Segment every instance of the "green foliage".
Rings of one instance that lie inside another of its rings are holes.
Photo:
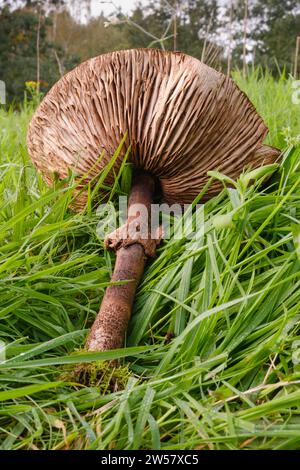
[[[285,67],[287,71],[293,71],[293,67],[295,62],[295,56],[294,54],[296,42],[296,38],[300,33],[300,14],[296,15],[291,14],[278,19],[271,23],[267,32],[259,35],[258,39],[263,41],[263,46],[258,51],[257,60],[263,65],[271,67],[274,72],[278,72],[278,66],[281,70]]]
[[[83,60],[108,52],[130,48],[130,43],[124,31],[124,24],[117,27],[112,27],[108,28],[105,26],[107,19],[101,15],[98,19],[92,18],[87,25],[77,23],[67,10],[63,12],[57,15],[55,21],[56,26],[55,31],[55,36],[49,32],[51,38],[65,51]],[[67,71],[69,69],[65,67]]]
[[[291,83],[283,78],[276,82],[270,74],[254,71],[246,82],[238,72],[235,78],[256,104],[270,127],[269,143],[286,149],[279,168],[268,167],[250,174],[246,171],[233,185],[216,172],[211,177],[223,178],[224,191],[204,205],[203,241],[170,239],[160,246],[157,259],[149,264],[139,289],[125,349],[101,353],[88,353],[79,350],[98,310],[113,265],[113,256],[105,252],[96,235],[97,216],[90,203],[83,213],[75,214],[66,208],[73,193],[72,184],[48,188],[29,161],[25,144],[26,128],[33,110],[30,103],[19,113],[0,111],[1,138],[0,143],[0,337],[7,345],[7,361],[0,364],[0,447],[6,449],[300,449],[299,424],[300,378],[298,342],[300,329],[299,250],[300,203],[300,147],[296,145],[300,128],[299,107],[291,103]],[[89,364],[94,378],[93,386],[80,385],[71,377],[62,379],[63,368],[76,364]],[[111,389],[106,361],[118,358],[125,367],[120,370],[124,389]],[[121,188],[128,188],[125,179],[130,177],[129,167],[125,164],[120,182]],[[99,371],[105,371],[105,379],[99,384]],[[295,145],[286,147],[285,136],[290,143],[293,135]]]
[[[228,45],[224,39],[220,43],[220,28],[229,33],[230,1],[224,4],[227,8],[226,15],[222,16],[219,2],[215,0],[152,0],[146,4],[137,4],[129,18],[117,10],[116,17],[108,19],[103,14],[96,18],[90,17],[86,23],[81,23],[79,18],[74,18],[68,9],[68,3],[63,0],[52,0],[47,3],[47,11],[43,11],[43,2],[36,0],[23,0],[18,5],[19,9],[13,10],[14,2],[6,1],[0,9],[0,79],[6,83],[8,103],[18,103],[23,101],[24,82],[35,81],[39,75],[41,92],[46,92],[61,76],[82,61],[100,54],[117,50],[142,47],[160,47],[170,50],[174,50],[174,15],[177,7],[177,27],[176,49],[191,55],[220,70],[227,71],[227,63],[226,56]],[[297,0],[290,0],[286,2],[279,0],[249,0],[247,44],[253,46],[252,57],[256,65],[267,66],[273,75],[280,76],[281,72],[291,73],[295,60],[295,49],[296,39],[300,29],[300,18]],[[234,37],[233,65],[240,66],[243,58],[245,0],[236,0],[234,4],[232,21]],[[39,54],[40,72],[38,75],[37,42],[39,16],[41,20]]]
[[[283,2],[279,0],[261,0],[254,5],[253,12],[253,16],[257,18],[259,25],[253,37],[258,41],[257,56],[258,61],[263,65],[269,66],[276,71],[276,65],[281,69],[285,68],[291,72],[294,62],[294,54],[296,39],[299,34],[300,28],[300,19],[299,4],[298,0],[289,0]]]
[[[266,143],[282,149],[293,140],[298,141],[292,137],[300,134],[300,120],[299,105],[293,103],[292,95],[293,97],[293,78],[286,78],[286,74],[282,73],[276,80],[269,70],[264,70],[260,67],[250,71],[249,76],[245,79],[240,71],[236,71],[233,75],[234,79],[240,88],[245,91],[269,127],[269,134],[266,140]]]
[[[178,14],[177,23],[177,49],[200,59],[202,58],[203,47],[209,33],[215,32],[218,25],[218,15],[219,9],[217,0],[193,0],[188,2],[168,2],[163,1],[157,2],[153,1],[148,3],[146,12],[142,5],[136,7],[131,16],[130,19],[140,26],[146,31],[159,38],[162,37],[168,25],[169,27],[167,38],[163,43],[166,50],[173,50],[173,25],[174,7],[184,7],[181,14]],[[133,25],[129,25],[126,30],[130,43],[131,47],[158,47],[160,44],[152,40],[142,31],[137,30]]]
[[[296,39],[299,34],[300,28],[299,0],[289,0],[285,1],[277,0],[248,0],[248,15],[247,42],[253,42],[254,45],[255,63],[270,69],[274,75],[280,75],[280,71],[285,70],[292,73],[295,57],[295,53]],[[234,15],[234,19],[240,21],[241,25],[240,29],[235,35],[238,45],[234,52],[235,59],[237,64],[241,64],[244,31],[243,24],[245,13],[245,0],[239,0],[235,2]]]
[[[37,81],[37,41],[39,18],[37,13],[28,9],[18,9],[11,12],[7,7],[0,10],[0,21],[1,25],[0,34],[0,79],[6,83],[7,101],[17,103],[24,100],[24,94],[25,82],[30,81]],[[40,66],[40,88],[43,93],[60,77],[58,65],[55,56],[55,51],[58,55],[62,55],[62,60],[66,68],[71,68],[78,62],[75,57],[64,55],[62,53],[62,49],[49,41],[47,37],[47,30],[51,23],[49,19],[41,17],[39,54]]]

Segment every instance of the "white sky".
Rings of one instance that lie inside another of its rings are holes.
[[[111,0],[106,1],[102,0],[91,0],[91,10],[92,16],[98,17],[102,11],[106,15],[113,13],[115,13],[116,9],[113,4],[117,7],[121,7],[123,13],[130,13],[139,2],[139,0]],[[20,0],[11,0],[11,3],[16,7],[20,6]],[[140,4],[141,3],[147,6],[148,0],[140,0]],[[223,4],[230,0],[219,0],[219,4]],[[80,4],[80,0],[77,0],[75,3],[77,9]],[[4,0],[0,0],[0,4],[1,6]],[[72,12],[72,4],[70,1],[71,10]]]
[[[107,15],[114,12],[115,8],[108,2],[102,3],[102,0],[92,0],[92,15],[95,16],[101,15],[100,14],[102,10],[106,16]],[[138,2],[138,0],[112,0],[114,4],[118,7],[122,7],[123,14],[124,13],[130,13],[134,7]],[[230,0],[219,0],[219,4],[223,4],[229,1]],[[141,0],[142,5],[143,4],[147,4],[147,0]]]
[[[101,0],[93,0],[92,5],[92,15],[94,16],[98,16],[103,11],[105,15],[109,15],[111,13],[115,12],[115,9],[113,5],[108,2],[103,4]],[[130,13],[136,4],[138,0],[113,0],[113,3],[118,7],[122,7],[123,14],[124,13]]]

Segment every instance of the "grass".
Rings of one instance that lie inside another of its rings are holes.
[[[28,104],[20,114],[0,110],[0,336],[7,346],[7,361],[0,363],[0,449],[300,449],[300,353],[300,148],[295,137],[300,133],[299,108],[291,102],[291,81],[283,78],[276,82],[268,75],[254,70],[246,82],[237,72],[235,79],[250,96],[270,127],[269,143],[280,146],[285,152],[280,167],[267,182],[258,173],[254,179],[242,174],[232,189],[224,188],[223,192],[205,205],[202,243],[191,240],[169,240],[162,244],[157,259],[148,266],[137,296],[126,349],[104,353],[86,353],[81,350],[87,332],[98,310],[113,264],[112,255],[107,254],[96,234],[97,216],[89,204],[84,213],[75,214],[67,209],[73,186],[48,188],[29,161],[25,143],[26,129],[32,110]],[[101,368],[105,360],[120,357],[124,364],[125,389],[113,391],[96,383],[91,387],[78,384],[63,376],[72,364],[85,363]],[[113,192],[125,190],[128,173],[126,168]],[[175,331],[175,337],[168,343],[164,339],[169,331]]]

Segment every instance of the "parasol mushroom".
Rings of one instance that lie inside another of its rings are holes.
[[[109,236],[105,243],[107,248],[116,250],[116,260],[112,281],[129,281],[120,285],[111,285],[107,289],[98,315],[88,337],[86,345],[88,350],[99,351],[121,347],[130,317],[136,289],[142,275],[147,257],[153,257],[160,237],[154,240],[144,234],[122,237],[135,222],[138,216],[135,204],[143,204],[149,211],[155,189],[155,184],[159,184],[162,197],[166,203],[191,203],[208,179],[207,172],[216,168],[234,179],[246,166],[257,167],[264,163],[272,163],[279,155],[279,150],[263,145],[268,129],[245,94],[241,92],[231,79],[193,58],[184,54],[151,49],[137,49],[110,53],[88,60],[60,79],[42,101],[30,124],[28,135],[28,148],[33,161],[50,185],[53,181],[53,173],[64,179],[71,168],[81,175],[88,173],[91,179],[97,176],[109,162],[123,137],[127,134],[125,145],[105,181],[108,185],[113,183],[114,176],[118,171],[127,150],[131,145],[130,158],[136,171],[130,196],[127,224]],[[76,209],[83,207],[87,199],[87,194],[83,192],[77,198]],[[208,189],[208,198],[218,192],[220,183],[216,182]],[[147,226],[149,215],[145,215],[141,225]],[[105,156],[99,160],[102,150]]]

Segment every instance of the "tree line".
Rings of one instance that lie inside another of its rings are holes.
[[[91,0],[48,0],[44,1],[28,0],[21,1],[3,0],[0,4],[0,79],[6,83],[8,102],[17,104],[24,99],[24,88],[26,82],[36,83],[41,92],[46,92],[59,77],[82,61],[109,51],[139,47],[156,47],[184,52],[198,58],[228,74],[236,67],[242,67],[245,74],[251,66],[268,67],[275,75],[284,71],[296,75],[300,68],[296,44],[300,34],[300,9],[299,0],[151,0],[145,4],[137,2],[136,6],[130,15],[123,13],[121,9],[117,9],[112,16],[106,17],[103,13],[97,18],[91,16]]]

